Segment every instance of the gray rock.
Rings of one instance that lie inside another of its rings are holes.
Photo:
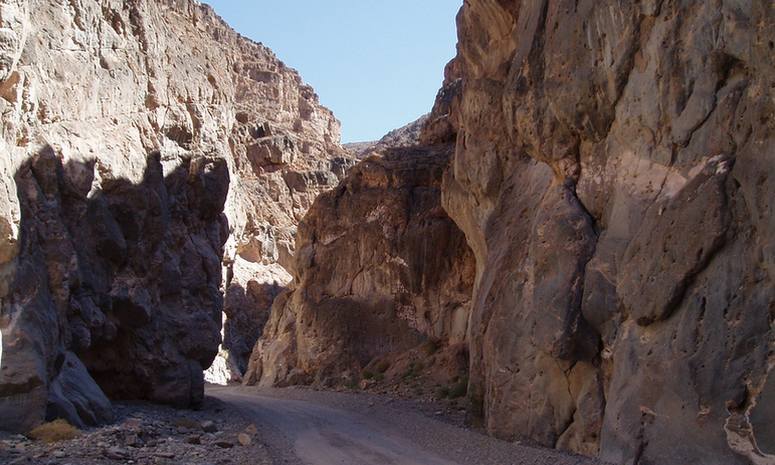
[[[85,367],[74,353],[67,352],[64,356],[59,373],[53,380],[49,390],[47,413],[48,418],[63,418],[76,427],[82,428],[112,421],[114,417],[110,401],[89,374]]]
[[[0,330],[3,344],[0,364],[0,428],[23,432],[44,420],[48,400],[73,417],[55,386],[60,354],[74,353],[109,398],[144,398],[183,407],[202,402],[203,372],[215,358],[221,338],[223,298],[220,288],[230,289],[231,271],[222,277],[223,246],[231,230],[226,268],[245,250],[251,264],[273,265],[292,256],[295,225],[320,191],[337,183],[329,158],[346,160],[336,168],[341,176],[348,156],[339,146],[339,124],[295,71],[282,64],[268,48],[238,36],[208,6],[190,1],[139,2],[125,9],[87,0],[64,10],[52,3],[29,0],[0,0],[0,108],[0,147],[5,155],[0,162]],[[243,327],[236,317],[228,333],[233,337],[237,371],[245,368],[247,353],[261,330],[260,322]],[[262,165],[252,164],[247,149],[261,143],[269,155]],[[302,172],[296,193],[284,182]],[[77,44],[78,54],[63,50],[54,44]],[[252,268],[238,282],[252,282]],[[92,422],[92,415],[83,410],[83,422]]]
[[[204,432],[209,433],[214,433],[218,432],[218,428],[216,424],[212,421],[207,420],[201,423],[201,427]]]
[[[128,459],[131,455],[127,450],[117,447],[111,447],[103,451],[103,456],[109,459],[114,460],[124,460]]]

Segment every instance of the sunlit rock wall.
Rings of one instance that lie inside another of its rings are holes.
[[[143,398],[184,406],[197,403],[203,395],[203,372],[217,355],[222,327],[223,291],[243,287],[255,290],[253,275],[266,276],[261,268],[292,261],[294,226],[318,192],[334,185],[350,164],[339,147],[339,125],[331,113],[319,105],[313,90],[263,46],[240,37],[207,7],[191,0],[77,1],[0,0],[0,105],[2,109],[0,216],[0,244],[2,363],[0,370],[0,428],[24,430],[47,417],[65,416],[77,424],[106,420],[110,413],[105,396]],[[243,328],[232,324],[233,341],[257,336],[255,323]],[[282,286],[288,275],[279,272],[269,286]]]

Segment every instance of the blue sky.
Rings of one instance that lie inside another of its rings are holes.
[[[272,48],[281,60],[299,71],[306,82],[312,85],[320,96],[322,103],[333,110],[343,127],[343,142],[374,140],[430,111],[437,91],[442,82],[444,65],[454,56],[456,40],[455,16],[463,0],[205,0],[237,31]]]

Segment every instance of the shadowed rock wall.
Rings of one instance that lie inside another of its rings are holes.
[[[91,179],[72,177],[67,173],[92,173],[91,167],[72,165],[65,168],[49,146],[21,167],[16,177],[21,213],[18,268],[2,315],[7,324],[2,375],[3,427],[23,431],[45,418],[63,417],[79,426],[109,420],[113,413],[103,391],[112,398],[141,398],[182,406],[201,403],[203,392],[203,368],[212,363],[219,341],[222,304],[220,262],[228,228],[222,210],[228,190],[228,170],[223,159],[195,159],[163,177],[158,155],[149,160],[145,176],[139,185],[118,179],[94,191]]]
[[[348,384],[360,380],[362,370],[374,361],[389,355],[397,356],[431,339],[445,345],[465,342],[473,273],[473,258],[461,233],[441,208],[441,179],[451,153],[447,145],[426,148],[387,149],[383,154],[370,157],[356,166],[337,188],[319,196],[300,226],[297,241],[296,274],[290,290],[276,299],[268,324],[252,355],[245,382],[266,385],[313,383],[329,386]]]
[[[290,278],[277,262],[290,263],[296,224],[318,193],[335,185],[351,162],[339,146],[339,122],[320,104],[313,90],[267,48],[235,33],[207,6],[191,0],[96,1],[0,0],[0,180],[5,188],[0,189],[0,330],[4,346],[0,382],[0,428],[22,430],[44,419],[47,399],[66,397],[48,416],[65,413],[75,422],[103,419],[106,401],[87,371],[110,396],[152,399],[183,406],[196,403],[203,396],[201,370],[210,364],[220,344],[222,289],[226,291],[227,313],[235,318],[228,324],[226,356],[233,347],[237,377],[269,311],[267,302]],[[241,287],[251,292],[251,299],[234,298]],[[83,379],[84,392],[74,392],[75,379]]]
[[[445,121],[456,135],[457,149],[443,189],[444,207],[465,233],[476,256],[477,274],[470,325],[471,376],[469,389],[474,410],[490,433],[507,439],[524,438],[626,464],[725,464],[769,463],[775,460],[771,430],[764,418],[772,411],[773,271],[775,160],[772,85],[775,74],[772,58],[775,13],[771,2],[747,1],[678,2],[522,1],[470,0],[458,16],[459,55],[448,71],[448,84],[458,82],[458,95],[441,99],[430,121]]]

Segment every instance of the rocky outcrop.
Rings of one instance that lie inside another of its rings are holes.
[[[190,0],[48,2],[41,0],[0,0],[0,106],[2,110],[0,216],[0,246],[2,355],[0,373],[0,428],[24,430],[48,416],[64,416],[77,424],[98,422],[110,416],[104,393],[116,398],[143,398],[183,406],[197,403],[203,395],[202,369],[207,368],[218,352],[226,288],[226,310],[235,319],[228,327],[226,353],[233,342],[239,359],[259,332],[260,316],[243,325],[245,305],[258,314],[289,277],[274,268],[292,260],[295,225],[319,192],[335,185],[350,163],[339,145],[339,124],[297,73],[280,62],[269,49],[235,34],[210,8]]]
[[[420,137],[428,119],[427,114],[406,125],[389,132],[378,141],[350,143],[342,145],[347,150],[357,159],[363,159],[370,155],[371,153],[392,148],[417,146],[420,142]]]
[[[103,391],[116,398],[145,398],[184,406],[201,401],[203,393],[201,370],[212,362],[219,341],[220,287],[220,260],[228,229],[221,213],[228,190],[228,171],[224,159],[195,159],[164,176],[158,155],[148,160],[145,176],[139,185],[123,179],[109,180],[95,190],[94,166],[62,165],[54,150],[48,147],[21,166],[15,179],[21,208],[19,257],[3,315],[8,322],[4,343],[2,408],[5,428],[23,430],[46,417],[64,417],[75,425],[91,424],[110,419],[112,412]],[[81,179],[68,173],[84,175]]]
[[[456,132],[457,150],[443,188],[444,207],[464,232],[476,256],[477,269],[470,324],[470,398],[487,431],[503,438],[524,438],[625,464],[760,464],[775,461],[771,430],[764,418],[771,412],[773,281],[773,192],[775,185],[772,105],[774,10],[767,2],[587,2],[470,0],[459,13],[459,56],[448,72],[448,84],[458,83],[458,92],[446,93],[431,118],[438,133]]]
[[[767,2],[681,2],[667,0],[644,2],[469,0],[460,11],[458,57],[447,67],[445,83],[419,140],[425,145],[455,143],[454,153],[441,189],[442,206],[464,233],[475,258],[476,269],[465,341],[470,352],[469,396],[473,414],[491,434],[507,439],[525,439],[625,464],[762,464],[775,462],[772,429],[773,306],[775,154],[773,110],[775,11]],[[294,290],[281,296],[253,356],[251,378],[268,384],[319,381],[350,376],[380,352],[408,348],[427,330],[406,322],[424,322],[393,311],[405,282],[421,275],[406,257],[372,241],[412,237],[394,234],[421,202],[395,208],[390,192],[373,189],[391,184],[370,172],[392,172],[391,157],[366,160],[334,193],[321,197],[300,230],[301,253],[297,258]],[[441,238],[457,236],[452,227],[432,239],[436,252],[464,264]],[[410,264],[407,276],[390,272],[394,255]],[[389,214],[369,233],[370,210]],[[431,304],[430,315],[444,315]],[[353,237],[366,238],[360,248]]]
[[[332,386],[358,383],[364,369],[379,360],[398,360],[401,355],[430,341],[447,347],[465,341],[474,268],[472,255],[462,234],[441,208],[441,179],[451,153],[447,145],[427,148],[390,149],[380,155],[371,156],[356,166],[337,188],[320,196],[299,227],[294,281],[290,290],[276,299],[268,325],[253,354],[245,382],[272,385],[304,383]]]

